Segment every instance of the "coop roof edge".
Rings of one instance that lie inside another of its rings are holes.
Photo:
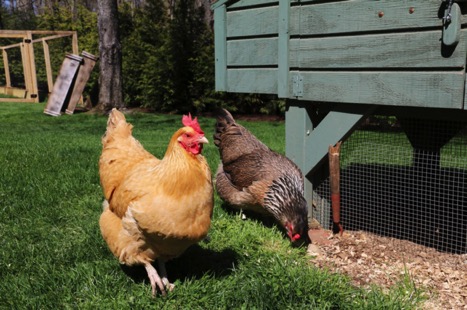
[[[227,3],[232,3],[240,1],[238,0],[220,0],[216,2],[211,5],[211,10],[214,10],[223,5]]]

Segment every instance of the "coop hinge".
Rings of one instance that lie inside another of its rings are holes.
[[[303,95],[303,78],[299,73],[292,75],[293,89],[293,96],[296,97],[302,97]]]

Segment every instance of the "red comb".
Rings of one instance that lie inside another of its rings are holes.
[[[295,241],[301,238],[300,234],[295,234],[292,238],[293,241]]]
[[[190,112],[187,117],[187,115],[184,115],[182,118],[182,122],[184,126],[188,126],[193,128],[196,132],[200,134],[204,134],[197,120],[197,118],[196,116],[193,120],[192,118]]]

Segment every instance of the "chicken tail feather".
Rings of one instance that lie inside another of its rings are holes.
[[[231,126],[236,124],[235,120],[231,114],[230,113],[230,112],[225,109],[218,109],[216,112],[216,121],[217,119],[214,137],[214,144],[219,147],[222,137],[221,137]]]
[[[107,125],[107,129],[105,134],[103,140],[104,145],[114,139],[117,134],[121,136],[130,136],[132,132],[132,125],[128,124],[125,117],[123,113],[119,111],[114,107],[108,117]]]
[[[118,123],[122,121],[126,122],[126,120],[124,114],[116,109],[117,108],[113,108],[109,116],[107,124],[109,126],[115,127]]]

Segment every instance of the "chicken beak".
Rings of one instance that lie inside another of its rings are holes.
[[[200,138],[198,142],[202,144],[208,144],[209,142],[205,136],[201,137],[203,138]]]

